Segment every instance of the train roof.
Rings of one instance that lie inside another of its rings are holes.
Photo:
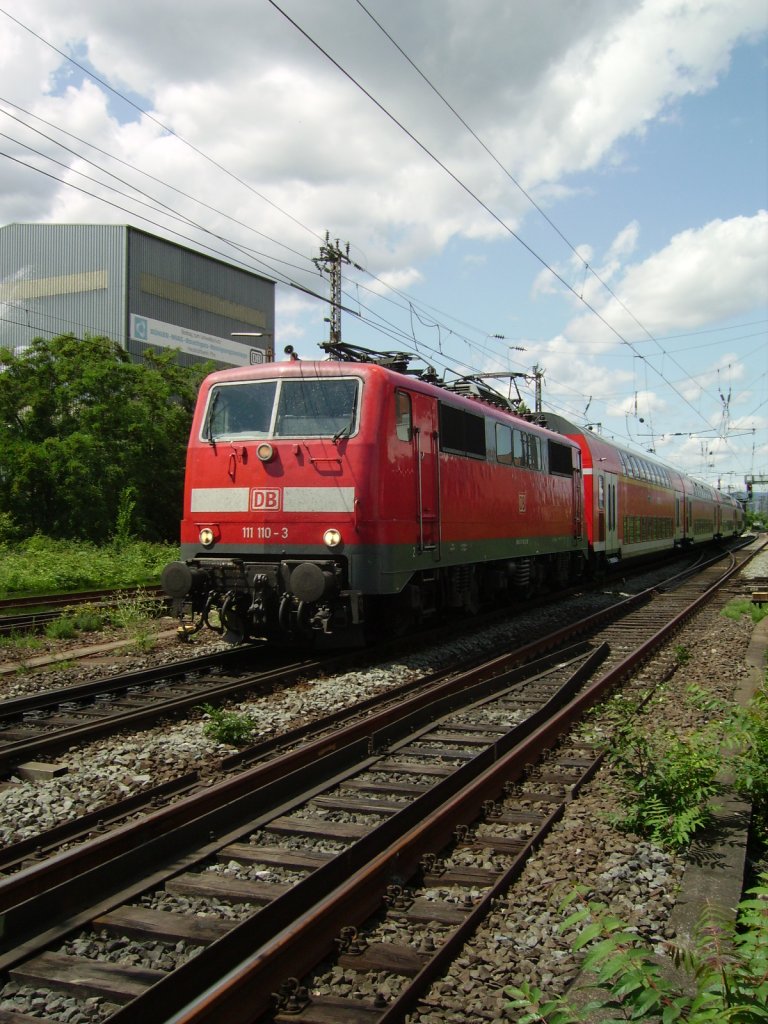
[[[216,384],[270,378],[304,377],[308,375],[331,376],[340,374],[368,376],[378,375],[400,379],[403,386],[442,398],[450,398],[467,408],[479,412],[500,414],[516,421],[515,426],[557,438],[563,443],[578,447],[577,443],[566,436],[564,432],[539,419],[532,419],[516,410],[514,404],[494,389],[485,385],[481,378],[467,376],[447,383],[432,376],[432,372],[420,373],[407,372],[405,364],[395,361],[390,365],[381,361],[369,362],[327,359],[323,360],[301,360],[293,358],[285,361],[214,371],[205,378],[204,384],[210,387]]]
[[[655,455],[647,452],[637,452],[626,446],[608,439],[584,426],[577,425],[558,414],[546,412],[541,416],[551,430],[565,434],[584,438],[589,448],[608,448],[662,467],[681,478],[706,489],[717,495],[720,500],[731,500],[732,496],[723,493],[713,486],[686,473]]]

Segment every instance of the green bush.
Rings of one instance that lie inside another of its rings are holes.
[[[644,734],[638,726],[631,724],[618,730],[609,754],[610,759],[624,787],[619,798],[625,813],[613,816],[611,820],[620,829],[634,832],[662,846],[678,851],[686,848],[695,833],[711,821],[714,809],[709,800],[721,790],[717,778],[721,766],[720,739],[710,732],[694,733],[682,739],[663,729],[658,729],[651,735]]]
[[[582,967],[590,977],[581,987],[598,993],[578,1009],[563,997],[547,998],[537,987],[526,984],[506,988],[507,1009],[518,1011],[517,1024],[581,1024],[598,1019],[602,1024],[623,1024],[627,1021],[698,1024],[759,1024],[768,1020],[768,875],[763,875],[759,886],[749,891],[748,898],[740,903],[735,924],[717,909],[707,908],[697,926],[691,950],[668,944],[674,963],[686,973],[686,983],[681,986],[670,980],[646,944],[618,918],[611,914],[604,904],[591,903],[575,911],[561,924],[561,932],[578,929],[573,948],[587,950]],[[578,890],[566,900],[563,910],[582,895]]]
[[[77,634],[77,629],[73,620],[70,616],[62,615],[48,623],[45,629],[45,634],[48,639],[57,640],[73,639]]]
[[[45,630],[45,635],[50,639],[56,640],[71,639],[81,632],[93,632],[101,630],[105,624],[105,615],[93,606],[86,605],[62,615],[48,623]]]
[[[25,594],[40,594],[111,587],[130,587],[146,583],[157,584],[163,567],[178,556],[177,546],[137,541],[99,546],[89,543],[54,540],[38,534],[14,545],[0,545],[0,597]]]
[[[768,603],[760,606],[753,603],[750,599],[745,598],[743,599],[736,599],[728,603],[722,610],[721,614],[737,622],[743,616],[749,617],[756,624],[768,615]]]
[[[85,605],[73,612],[71,617],[76,629],[80,632],[97,632],[104,628],[107,620],[106,614],[102,611],[95,607],[90,605]]]
[[[736,710],[728,731],[728,742],[735,750],[732,759],[736,791],[752,803],[752,818],[755,836],[764,849],[768,851],[768,686],[764,683],[747,706]]]
[[[253,718],[243,713],[232,712],[206,704],[199,708],[208,719],[203,728],[204,733],[218,743],[234,746],[243,746],[252,740],[257,724]]]

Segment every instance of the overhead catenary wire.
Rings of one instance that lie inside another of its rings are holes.
[[[118,97],[165,132],[177,139],[210,164],[286,217],[317,238],[322,239],[319,234],[257,190],[250,184],[202,150],[122,93],[115,89],[91,70],[57,47],[19,19],[0,7],[1,13],[80,70],[114,95]]]
[[[624,344],[635,352],[633,344],[613,325],[554,268],[538,253],[456,174],[390,111],[300,25],[274,0],[266,1],[279,13],[313,46],[325,57],[388,118],[458,185],[467,195],[487,212],[501,227],[511,235],[548,271],[571,293],[612,333]],[[649,363],[653,370],[697,416],[704,420],[703,414],[679,391],[672,385],[661,371]],[[641,353],[635,353],[638,358],[647,359]]]
[[[572,293],[625,344],[632,347],[634,343],[625,338],[550,265],[537,253],[459,178],[347,71],[273,0],[267,1],[282,15],[410,138],[500,224],[566,288]],[[284,210],[196,146],[185,139],[124,94],[115,89],[94,73],[15,17],[0,9],[8,17],[40,41],[53,50],[158,126],[258,196],[316,237],[321,237],[297,218]],[[547,220],[571,249],[579,255],[577,251],[549,217],[541,210],[532,198],[507,171],[462,117],[435,88],[388,33],[384,33],[459,119],[529,200]],[[364,5],[357,0],[359,5],[381,30],[385,31]],[[649,363],[654,372],[668,385],[673,387],[661,371]],[[696,414],[701,415],[681,393],[675,392]]]

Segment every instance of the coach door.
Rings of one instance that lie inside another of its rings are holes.
[[[605,548],[606,554],[613,554],[619,549],[617,496],[618,490],[618,478],[615,473],[600,474],[604,479]]]
[[[685,533],[684,514],[685,516],[685,497],[683,493],[675,491],[675,521],[674,542],[677,546],[682,543],[684,539]]]
[[[439,443],[437,424],[437,407],[434,401],[416,392],[412,392],[413,428],[413,448],[415,463],[416,491],[416,508],[418,524],[418,552],[432,551],[434,561],[440,560],[440,508]]]

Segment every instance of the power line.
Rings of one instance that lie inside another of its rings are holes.
[[[628,346],[638,358],[645,359],[642,354],[635,352],[634,344],[627,339],[587,300],[580,294],[541,256],[497,214],[463,181],[412,132],[404,125],[322,46],[273,0],[266,1],[280,14],[313,46],[327,59],[389,119],[409,138],[463,190],[521,245],[595,316],[605,326],[624,344]],[[696,415],[704,419],[703,415],[675,388],[659,370],[652,366],[654,371]],[[617,297],[616,300],[635,321],[634,316]],[[636,321],[641,328],[645,331],[643,325]]]
[[[361,0],[354,0],[428,86],[438,97],[526,199],[584,265],[585,273],[588,271],[649,338],[657,344],[664,354],[668,355],[675,362],[674,358],[662,348],[658,339],[653,335],[584,258],[556,224],[526,190],[465,119],[440,91],[368,9]],[[622,342],[634,350],[634,343],[622,338]],[[583,287],[578,299],[583,300]],[[659,370],[660,379],[665,379]],[[678,367],[685,373],[684,367]],[[545,264],[550,271],[553,269]],[[591,309],[588,303],[584,303]]]
[[[233,172],[229,170],[204,151],[197,147],[128,97],[116,90],[92,70],[87,68],[5,10],[0,7],[0,12],[23,29],[95,81],[104,88],[127,104],[162,130],[178,140],[206,161],[300,227],[321,240],[321,236],[302,222],[275,203]]]
[[[152,175],[131,163],[60,127],[29,111],[5,97],[0,97],[0,103],[4,103],[34,120],[99,154],[107,159],[125,167],[151,181],[235,224],[239,227],[261,237],[275,245],[287,250],[302,259],[307,259],[304,254],[284,243],[235,218],[218,208],[164,180]],[[47,135],[20,118],[6,110],[5,115],[24,127],[47,139],[55,145],[96,167],[96,163],[90,160],[76,150],[67,147],[52,137]],[[145,191],[136,189],[141,194],[146,195]]]

